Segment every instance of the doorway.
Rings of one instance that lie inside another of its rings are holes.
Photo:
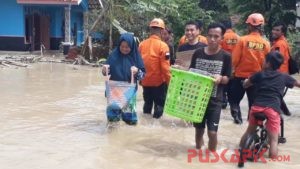
[[[44,44],[45,49],[48,50],[50,49],[50,17],[48,16],[44,16],[37,14],[39,13],[35,13],[31,15],[26,15],[25,20],[25,33],[26,35],[25,40],[27,44],[30,44],[30,49],[31,51],[40,50],[42,44],[43,46]]]

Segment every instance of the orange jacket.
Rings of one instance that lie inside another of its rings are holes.
[[[169,83],[171,76],[170,71],[169,52],[169,48],[167,44],[161,40],[159,36],[155,35],[151,35],[149,38],[141,42],[139,46],[139,50],[142,56],[145,65],[146,73],[144,78],[141,82],[143,86],[158,86],[165,82]]]
[[[290,52],[289,54],[290,50],[289,45],[285,37],[283,36],[280,37],[276,40],[273,42],[271,50],[273,51],[277,51],[276,50],[282,54],[284,59],[284,61],[279,70],[280,72],[285,73],[289,73],[288,70],[288,61],[290,57]]]
[[[270,52],[270,46],[269,42],[262,37],[258,32],[253,32],[248,35],[246,35],[240,38],[236,46],[233,51],[232,56],[233,64],[234,76],[237,77],[247,78],[253,74],[259,71],[261,71],[263,63],[264,63],[265,56]]]
[[[204,44],[208,44],[206,37],[201,35],[198,35],[198,41],[204,43]],[[179,46],[184,44],[188,42],[188,41],[185,36],[184,34],[180,39],[179,42]]]
[[[239,37],[232,29],[228,29],[228,31],[227,29],[224,35],[224,37],[221,43],[222,48],[226,51],[230,53],[232,53],[233,50],[237,43],[239,39]]]

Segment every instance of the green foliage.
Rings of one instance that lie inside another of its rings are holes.
[[[247,16],[251,14],[256,12],[261,13],[264,15],[266,23],[265,30],[265,31],[268,37],[270,35],[272,26],[275,22],[279,21],[283,21],[285,24],[290,25],[294,25],[296,20],[296,13],[295,8],[296,0],[259,0],[261,1],[253,0],[228,0],[227,4],[230,10],[231,14],[236,14],[241,15],[241,20],[239,24],[236,26],[240,29],[245,29],[246,25],[244,22],[246,20]]]
[[[207,9],[201,8],[200,9],[201,5],[198,0],[109,0],[104,2],[106,14],[102,19],[96,30],[107,34],[110,24],[113,20],[117,20],[120,24],[119,25],[126,30],[136,33],[134,34],[142,39],[147,37],[148,27],[149,22],[155,17],[161,18],[165,21],[167,26],[171,28],[175,34],[176,40],[184,34],[184,26],[187,21],[192,20],[201,20],[207,25],[217,19],[225,16],[215,11],[223,11],[225,8],[224,4],[219,2],[226,0],[216,0],[219,4],[213,8]],[[91,18],[90,24],[92,23],[101,11],[95,11],[90,14]],[[111,5],[112,5],[111,9],[106,7]],[[117,32],[115,29],[115,33]]]
[[[103,33],[107,36],[109,31],[110,25],[113,21],[118,24],[118,29],[122,28],[133,33],[141,39],[147,38],[148,32],[148,23],[155,17],[161,18],[165,21],[167,26],[173,30],[175,37],[175,43],[184,33],[184,26],[187,21],[192,20],[202,20],[205,24],[204,29],[209,23],[226,19],[233,15],[237,15],[241,16],[239,23],[236,27],[238,28],[239,32],[244,31],[246,34],[246,25],[244,22],[249,14],[256,12],[262,13],[265,17],[266,22],[265,31],[268,37],[270,34],[273,23],[280,20],[284,22],[288,25],[294,25],[296,18],[295,4],[297,0],[219,0],[106,0],[108,1],[103,1],[105,8],[98,11],[94,11],[90,13],[90,23],[93,23],[101,11],[105,9],[105,14],[98,25],[96,30]],[[113,39],[118,40],[118,30],[114,27],[113,34]]]
[[[181,37],[184,33],[184,27],[186,22],[192,20],[201,20],[205,22],[205,21],[209,21],[212,20],[211,14],[213,14],[211,12],[207,12],[199,7],[198,4],[199,3],[198,0],[176,0],[176,5],[177,3],[179,7],[178,12],[180,14],[176,15],[175,13],[171,13],[170,15],[166,16],[166,18],[168,26],[172,28],[174,32],[175,37],[177,37],[176,40]]]
[[[300,53],[300,31],[295,29],[296,30],[291,30],[288,32],[288,36],[287,37],[288,41],[291,46],[292,50],[291,54],[293,55],[291,56],[299,55]]]

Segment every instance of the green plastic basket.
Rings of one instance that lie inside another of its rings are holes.
[[[171,68],[172,77],[168,89],[168,91],[164,108],[164,112],[168,114],[188,121],[201,123],[203,119],[212,91],[214,84],[213,79],[210,77],[191,72]]]

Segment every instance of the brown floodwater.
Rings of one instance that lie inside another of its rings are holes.
[[[130,169],[175,169],[196,168],[223,169],[238,168],[236,163],[225,162],[221,159],[216,163],[199,162],[198,158],[195,158],[188,164],[188,150],[194,148],[194,128],[179,119],[165,115],[161,120],[155,120],[150,117],[141,114],[141,109],[143,104],[141,95],[142,89],[140,87],[137,106],[138,108],[139,122],[137,126],[129,126],[122,122],[112,125],[107,125],[105,113],[106,101],[104,94],[104,79],[99,73],[99,68],[95,68],[55,63],[36,63],[27,68],[0,68],[0,88],[1,92],[0,103],[0,169]],[[288,92],[286,100],[293,114],[291,117],[285,117],[285,135],[288,143],[279,145],[280,158],[273,162],[267,159],[267,163],[258,162],[254,163],[249,162],[244,165],[246,169],[300,169],[300,124],[300,107],[298,103],[300,99],[300,89],[293,89]],[[217,153],[221,154],[224,150],[228,150],[224,157],[229,160],[234,151],[238,146],[239,140],[247,125],[245,121],[243,125],[234,125],[228,110],[223,110],[218,135],[219,141]],[[242,102],[242,108],[246,111],[246,103]],[[207,138],[205,134],[205,143],[207,146]],[[244,110],[244,122],[246,115]],[[216,159],[212,155],[210,159]]]

